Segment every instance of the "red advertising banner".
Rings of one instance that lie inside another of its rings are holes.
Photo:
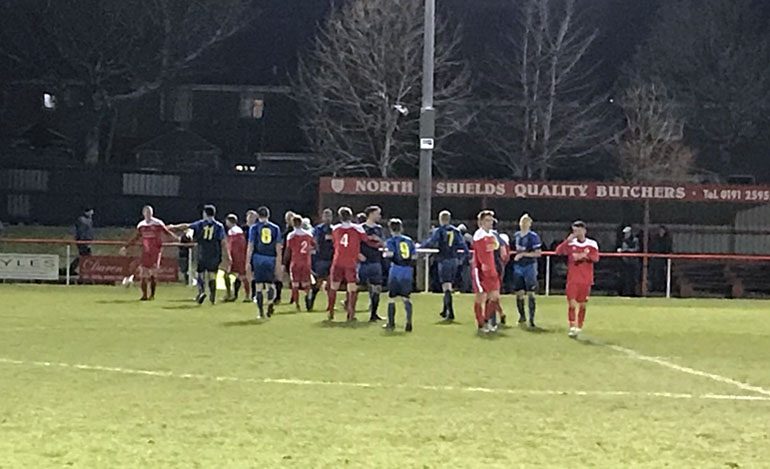
[[[770,202],[770,186],[745,186],[670,184],[640,184],[588,182],[493,181],[475,180],[438,180],[433,182],[433,196],[438,197],[481,197],[527,199],[565,199],[588,200],[631,201],[638,200],[696,202],[726,202],[760,204]],[[417,196],[418,181],[406,179],[346,178],[327,178],[320,179],[320,193],[325,194],[409,196]]]
[[[136,258],[121,256],[85,256],[80,258],[79,270],[81,279],[89,281],[104,282],[120,282],[126,277],[137,273],[140,260]],[[176,259],[172,259],[162,258],[161,265],[158,275],[158,280],[162,282],[177,282],[179,269],[178,264]]]

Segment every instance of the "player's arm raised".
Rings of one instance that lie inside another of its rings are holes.
[[[120,255],[125,255],[127,251],[127,249],[138,242],[141,237],[141,233],[138,228],[134,234],[120,250]]]

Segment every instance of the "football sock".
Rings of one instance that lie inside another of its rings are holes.
[[[264,312],[264,293],[261,291],[257,291],[256,294],[256,298],[258,310],[261,316]]]
[[[483,326],[485,321],[483,308],[481,303],[475,302],[474,305],[474,312],[475,314],[478,327],[482,327]]]
[[[443,311],[447,316],[451,316],[451,312],[452,306],[451,307],[452,299],[452,292],[448,290],[444,291],[443,300]]]
[[[240,278],[237,278],[234,283],[234,298],[238,298],[242,284]],[[246,296],[248,296],[248,289],[247,285],[245,289],[246,291]],[[228,290],[228,295],[229,293],[229,288]]]
[[[283,283],[279,281],[274,283],[274,295],[272,300],[269,301],[276,303],[280,303],[281,299],[281,295],[283,287]]]
[[[150,276],[150,296],[153,297],[155,296],[156,289],[157,283],[156,284],[156,279],[153,275],[151,278]]]
[[[252,291],[250,282],[246,281],[248,282],[243,282],[243,286],[244,290],[245,298],[252,298]],[[239,285],[236,281],[236,298],[238,295],[238,287]]]
[[[536,311],[536,299],[534,295],[530,295],[528,301],[529,305],[529,320],[531,324],[534,324]]]
[[[568,317],[569,323],[571,327],[575,325],[576,321],[575,314],[575,308],[569,305],[568,310]]]
[[[521,320],[522,320],[526,319],[525,302],[523,297],[519,297],[517,296],[516,300],[516,304],[520,319]]]
[[[257,289],[257,282],[253,280],[250,282],[251,286],[251,290],[252,294],[251,298],[254,299],[256,295]]]
[[[292,287],[291,300],[289,300],[293,303],[298,303],[299,299],[299,289],[298,287],[293,285]]]
[[[268,284],[267,286],[267,290],[266,294],[267,302],[268,304],[272,304],[276,302],[277,298],[277,289],[275,285],[273,284]]]
[[[491,300],[487,302],[486,309],[486,319],[496,326],[497,324],[497,314],[499,307],[499,302]]]
[[[391,326],[395,324],[395,303],[389,303],[388,306],[388,324],[391,325]]]
[[[143,298],[147,298],[148,296],[147,288],[148,286],[148,282],[146,278],[142,278],[141,281],[141,289],[143,297]]]
[[[328,302],[327,311],[329,312],[333,312],[335,308],[336,299],[337,295],[337,291],[335,289],[329,288],[328,298]]]
[[[406,320],[407,324],[411,324],[412,322],[412,314],[413,312],[412,305],[411,301],[407,299],[404,302],[405,309],[406,313]]]
[[[348,292],[347,303],[348,308],[348,313],[351,318],[355,316],[357,297],[358,291]]]
[[[371,304],[371,308],[370,313],[371,317],[375,317],[377,314],[379,305],[380,297],[380,292],[373,290],[370,294]]]
[[[582,304],[579,308],[578,315],[578,327],[582,329],[584,322],[586,314],[586,306]]]
[[[309,294],[308,305],[309,305],[311,310],[314,305],[319,289],[317,285],[316,285],[314,286],[313,286]]]
[[[196,282],[197,288],[199,295],[206,293],[205,292],[205,286],[204,275],[202,272],[197,274],[196,278]]]
[[[216,283],[216,279],[210,279],[208,283],[209,287],[210,295],[210,300],[212,303],[215,302],[216,298],[216,289],[217,291]]]
[[[232,297],[232,282],[231,275],[227,273],[224,276],[224,280],[226,289],[227,297]]]

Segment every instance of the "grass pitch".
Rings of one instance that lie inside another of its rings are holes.
[[[269,321],[253,321],[254,308],[249,304],[194,305],[190,288],[161,286],[156,303],[138,303],[136,290],[103,287],[0,286],[0,468],[90,467],[375,467],[770,467],[770,313],[766,302],[702,300],[631,300],[595,298],[590,305],[584,341],[567,339],[563,298],[539,299],[539,323],[549,331],[535,334],[511,327],[490,338],[476,337],[469,296],[455,296],[458,324],[437,325],[440,296],[415,297],[415,332],[387,334],[378,326],[325,323],[323,313],[295,313],[286,305]],[[515,317],[513,299],[504,298],[504,308]]]

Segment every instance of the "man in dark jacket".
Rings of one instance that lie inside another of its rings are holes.
[[[637,287],[640,271],[640,259],[637,257],[622,257],[622,262],[620,295],[633,297],[637,296]],[[618,252],[628,254],[640,253],[641,249],[639,238],[633,233],[631,226],[626,226],[623,230],[623,237]]]
[[[75,240],[79,242],[90,241],[94,241],[94,231],[93,222],[94,208],[86,208],[82,214],[75,221],[74,226]],[[79,266],[80,258],[90,256],[92,252],[90,244],[82,243],[77,243],[78,256],[72,262],[70,266],[70,271],[74,274]]]

